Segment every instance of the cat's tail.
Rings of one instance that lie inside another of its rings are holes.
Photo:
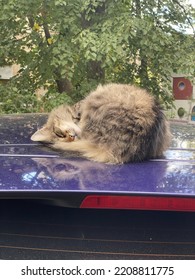
[[[52,145],[51,147],[54,149],[62,151],[72,151],[81,153],[81,155],[89,159],[99,162],[115,164],[121,163],[123,162],[119,162],[109,150],[104,147],[100,146],[101,145],[96,145],[92,143],[87,140],[81,140],[83,139],[72,142],[58,142]]]

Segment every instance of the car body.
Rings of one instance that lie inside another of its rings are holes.
[[[184,211],[195,211],[195,126],[181,123],[171,123],[173,138],[170,149],[165,154],[163,158],[151,160],[139,163],[132,163],[121,165],[104,164],[95,162],[82,158],[79,154],[73,153],[61,153],[53,150],[39,143],[32,142],[29,137],[46,122],[47,114],[16,114],[11,115],[2,115],[0,119],[0,163],[1,167],[0,172],[0,198],[6,198],[41,199],[68,207],[93,208],[126,209],[155,210]]]

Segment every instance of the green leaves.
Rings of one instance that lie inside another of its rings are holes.
[[[49,0],[28,0],[0,0],[0,65],[9,64],[18,64],[22,67],[20,71],[7,85],[1,85],[2,112],[14,111],[47,110],[56,105],[55,99],[63,103],[63,101],[74,102],[81,98],[99,83],[114,82],[132,83],[137,84],[149,90],[168,106],[171,102],[170,77],[174,71],[186,73],[190,76],[194,75],[195,48],[193,36],[185,33],[184,29],[190,28],[193,23],[195,12],[184,1],[170,0],[155,1],[147,0],[125,0],[121,1],[111,0]],[[37,99],[35,92],[43,86],[45,93],[42,98],[47,105],[43,106],[42,101]],[[10,99],[14,105],[10,106]],[[19,97],[16,103],[17,93]],[[58,92],[63,94],[58,96]]]

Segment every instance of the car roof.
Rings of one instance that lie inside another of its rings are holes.
[[[177,123],[172,123],[171,127],[173,134],[173,140],[170,148],[165,154],[163,158],[151,160],[139,163],[132,163],[121,165],[104,164],[95,162],[82,158],[79,154],[73,153],[61,153],[54,151],[43,145],[30,141],[30,136],[39,128],[44,124],[47,118],[47,114],[21,114],[17,115],[4,115],[0,117],[0,162],[1,166],[0,173],[0,193],[1,197],[15,197],[19,196],[30,197],[50,198],[51,196],[62,197],[66,195],[76,195],[84,196],[87,194],[106,194],[133,195],[140,194],[149,195],[186,196],[195,197],[195,148],[194,142],[195,136],[195,127],[192,125]]]

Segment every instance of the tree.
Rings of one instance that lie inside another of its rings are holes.
[[[134,83],[149,90],[167,105],[171,104],[171,98],[167,93],[170,86],[170,78],[173,71],[180,71],[185,72],[190,76],[194,76],[194,36],[188,34],[184,31],[189,28],[194,32],[193,25],[195,12],[193,8],[184,1],[170,0],[120,0],[40,0],[0,0],[0,66],[12,64],[20,64],[20,72],[6,84],[0,86],[0,92],[2,97],[1,112],[8,111],[30,111],[49,110],[54,106],[65,101],[70,103],[79,100],[99,83],[114,82]],[[36,100],[35,91],[42,86],[47,92],[41,100]]]

